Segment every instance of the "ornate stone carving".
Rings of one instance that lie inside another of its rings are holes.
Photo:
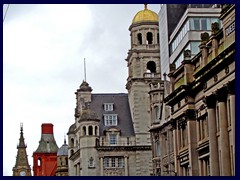
[[[194,109],[187,109],[185,112],[185,119],[188,120],[195,120],[196,118],[196,113]]]
[[[201,36],[201,42],[207,42],[209,39],[209,34],[206,32],[202,33],[201,32],[200,38]]]
[[[222,88],[217,90],[215,94],[216,94],[217,101],[221,102],[225,102],[227,99],[228,91],[227,86],[225,86]]]
[[[178,129],[185,129],[185,128],[187,124],[187,122],[185,117],[183,117],[179,119],[177,125],[178,123]]]
[[[216,34],[219,30],[219,23],[215,22],[211,24],[211,30],[212,34]]]
[[[216,104],[216,96],[214,95],[209,95],[211,96],[206,96],[203,100],[204,103],[206,104],[207,108],[215,108]]]
[[[171,63],[170,66],[170,72],[175,71],[176,70],[176,66],[175,63]]]
[[[184,58],[191,58],[191,50],[188,49],[184,51]]]

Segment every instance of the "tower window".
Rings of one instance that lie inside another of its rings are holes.
[[[74,140],[75,139],[71,138],[71,147],[75,146],[74,145]]]
[[[159,44],[159,32],[157,35],[157,44]]]
[[[153,36],[151,32],[148,32],[147,35],[147,44],[153,44]]]
[[[68,157],[65,157],[65,165],[68,166]]]
[[[147,70],[150,70],[151,73],[156,73],[156,66],[155,62],[151,61],[150,60],[147,64]]]
[[[83,135],[86,135],[86,127],[84,125],[83,130]]]
[[[98,129],[96,125],[95,128],[95,135],[98,135]]]
[[[38,158],[38,162],[37,160],[38,163],[38,166],[41,166],[41,158]]]
[[[159,106],[155,106],[154,109],[155,117],[155,121],[159,121],[159,115],[160,117],[159,111],[160,113],[159,109]]]
[[[87,127],[89,128],[89,133],[88,131],[89,135],[93,135],[93,130],[92,126]]]
[[[89,167],[94,167],[94,161],[93,157],[90,157],[89,162],[88,168]]]
[[[137,36],[138,42],[139,43],[137,44],[142,45],[142,34],[140,33],[139,32]]]

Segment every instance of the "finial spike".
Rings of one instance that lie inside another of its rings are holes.
[[[66,135],[64,133],[64,144],[66,144]]]
[[[85,57],[84,60],[84,80],[86,83],[86,68]]]
[[[21,121],[20,126],[20,131],[23,131],[23,123]]]
[[[144,9],[147,9],[147,4],[144,4]]]

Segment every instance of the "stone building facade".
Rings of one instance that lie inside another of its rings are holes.
[[[126,59],[129,72],[126,86],[128,94],[123,93],[117,94],[96,94],[92,93],[92,89],[86,81],[83,81],[76,93],[76,98],[75,121],[69,128],[68,134],[69,150],[68,154],[69,162],[69,176],[114,176],[118,175],[123,176],[148,176],[152,174],[152,160],[151,141],[149,129],[151,124],[151,120],[149,96],[150,84],[154,82],[158,82],[160,78],[160,65],[158,23],[158,15],[154,12],[148,9],[146,4],[144,10],[139,11],[134,17],[130,26],[131,47],[129,51]]]
[[[170,67],[170,72],[169,74],[171,86],[171,92],[164,100],[165,104],[171,107],[171,114],[164,124],[156,128],[152,128],[153,146],[156,150],[158,146],[156,142],[160,142],[160,157],[157,161],[154,171],[155,175],[162,175],[166,172],[181,176],[230,176],[235,175],[235,56],[235,5],[231,4],[224,4],[219,18],[222,22],[222,28],[220,28],[218,23],[211,24],[212,30],[211,34],[202,32],[201,37],[200,52],[192,58],[189,50],[184,51],[184,60],[179,68],[174,69],[174,66]],[[162,131],[167,128],[173,133],[163,138],[164,134],[158,134],[157,130]],[[166,147],[170,147],[168,153],[169,158],[167,167],[165,164],[165,156]],[[156,137],[161,140],[157,141]],[[168,167],[171,162],[172,166]]]

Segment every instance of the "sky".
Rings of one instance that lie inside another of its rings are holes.
[[[68,131],[70,125],[74,123],[74,111],[76,103],[75,93],[84,79],[84,57],[86,64],[86,80],[93,89],[92,93],[128,93],[125,87],[127,80],[128,72],[126,59],[128,51],[130,48],[130,33],[128,29],[135,14],[144,8],[144,4],[43,4],[39,5],[35,4],[11,4],[8,9],[6,16],[3,23],[3,176],[12,176],[12,169],[15,165],[18,144],[20,136],[20,123],[23,123],[23,130],[25,141],[27,148],[28,160],[32,169],[33,163],[32,153],[37,149],[39,141],[41,137],[41,127],[42,123],[52,123],[54,126],[54,136],[58,146],[61,147],[64,142],[64,136]],[[149,4],[148,9],[158,13],[160,8],[160,4]],[[8,5],[3,5],[3,16],[5,13]]]

